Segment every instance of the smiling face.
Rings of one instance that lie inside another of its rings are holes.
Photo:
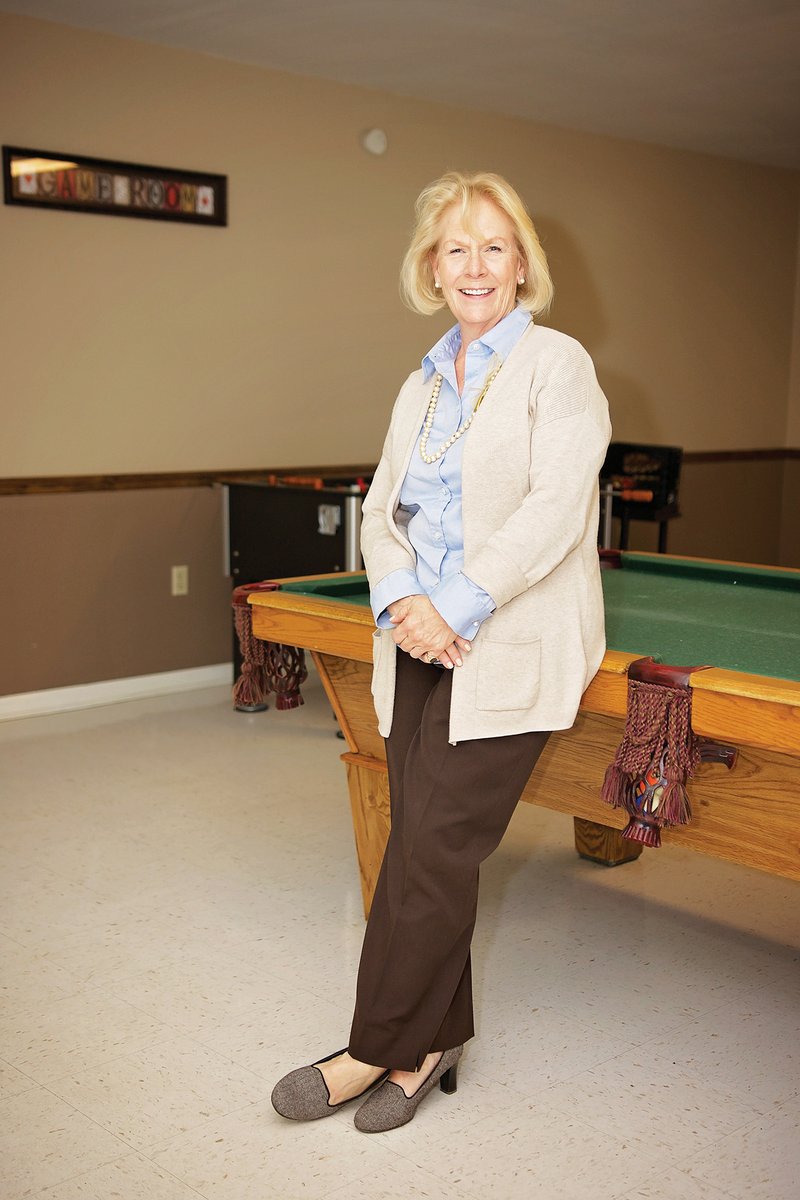
[[[524,277],[512,222],[498,206],[486,197],[480,197],[473,203],[469,231],[464,226],[459,205],[452,205],[443,213],[439,243],[431,257],[436,283],[440,284],[445,301],[461,327],[463,342],[467,343],[482,336],[515,308],[517,285]]]

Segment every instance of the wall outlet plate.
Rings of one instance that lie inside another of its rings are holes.
[[[171,596],[180,596],[187,595],[189,590],[189,570],[188,565],[179,565],[171,567]]]

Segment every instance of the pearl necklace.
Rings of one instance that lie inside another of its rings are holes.
[[[437,372],[427,411],[419,444],[420,454],[425,464],[431,464],[439,460],[454,443],[465,434],[471,425],[492,383],[501,369],[502,363],[490,373],[468,419],[432,454],[427,454],[427,445],[434,418],[443,381],[443,376]]]

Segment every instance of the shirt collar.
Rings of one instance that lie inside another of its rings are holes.
[[[510,313],[473,344],[479,346],[487,356],[495,354],[504,361],[522,334],[531,322],[530,312],[518,304]],[[460,327],[456,324],[442,336],[422,359],[423,378],[426,382],[435,372],[440,371],[443,364],[454,361],[461,346]]]

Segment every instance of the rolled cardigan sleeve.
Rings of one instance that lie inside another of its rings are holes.
[[[520,505],[465,565],[473,582],[493,597],[498,608],[549,575],[587,536],[589,523],[597,517],[598,479],[611,433],[607,402],[597,380],[591,358],[578,343],[570,340],[570,346],[553,355],[534,383],[531,398],[533,421],[531,432],[531,490]]]

